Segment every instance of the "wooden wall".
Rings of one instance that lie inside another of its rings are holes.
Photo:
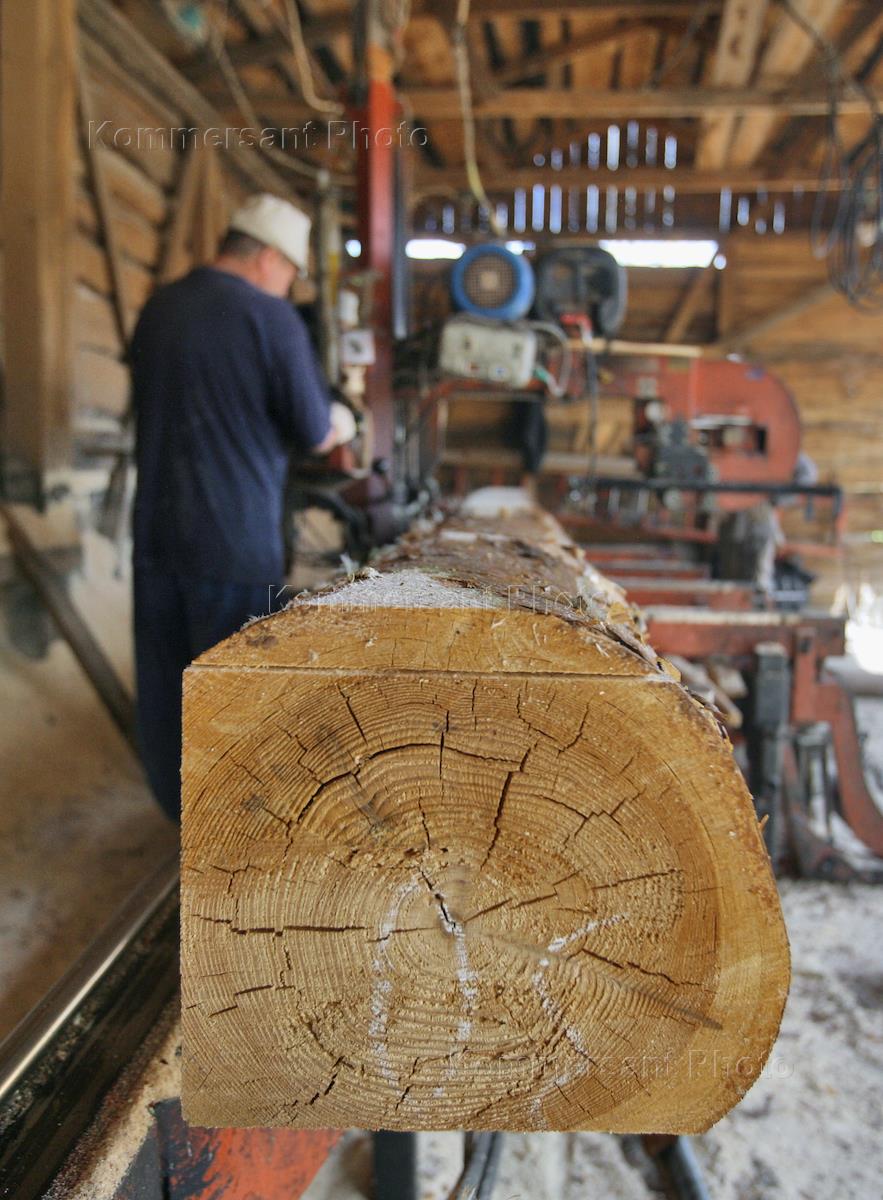
[[[243,191],[238,179],[215,150],[201,146],[182,149],[173,145],[171,137],[132,134],[128,131],[168,129],[183,123],[180,114],[139,93],[107,65],[87,71],[94,132],[92,148],[80,146],[77,165],[76,293],[75,298],[75,424],[80,432],[124,413],[128,397],[128,373],[124,363],[125,353],[114,312],[113,284],[87,157],[93,154],[96,168],[104,174],[110,195],[112,236],[117,246],[121,266],[123,305],[130,329],[156,283],[184,272],[193,262],[208,259],[211,245],[222,230],[231,206]],[[172,240],[179,242],[178,253],[173,252]]]

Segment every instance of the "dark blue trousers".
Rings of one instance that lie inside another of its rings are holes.
[[[134,626],[138,736],[149,783],[162,809],[172,820],[180,820],[181,714],[182,672],[193,659],[240,628],[252,616],[265,615],[278,606],[279,589],[274,585],[253,585],[190,577],[185,574],[136,564],[134,571]]]

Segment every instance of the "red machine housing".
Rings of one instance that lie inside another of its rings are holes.
[[[681,421],[687,426],[689,442],[705,453],[718,483],[788,483],[793,477],[800,447],[800,421],[794,400],[780,380],[760,366],[726,360],[655,358],[643,364],[628,363],[615,375],[616,384],[636,399],[636,460],[643,473],[651,474],[653,450],[646,437],[663,422]],[[717,499],[719,509],[734,511],[757,503],[755,494],[719,492]]]

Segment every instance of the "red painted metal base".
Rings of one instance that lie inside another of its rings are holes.
[[[191,1127],[183,1120],[179,1099],[160,1102],[154,1106],[165,1197],[169,1200],[295,1200],[302,1196],[342,1135],[341,1131],[237,1128],[217,1129]]]
[[[843,817],[863,843],[877,855],[883,857],[883,815],[871,795],[863,774],[861,750],[851,698],[842,686],[824,673],[824,658],[845,653],[845,626],[842,618],[804,614],[726,612],[663,606],[646,610],[649,643],[662,655],[677,654],[689,659],[704,659],[718,654],[735,660],[737,665],[750,667],[758,644],[774,642],[784,646],[793,670],[791,720],[796,727],[822,722],[829,724],[838,776],[838,789]]]

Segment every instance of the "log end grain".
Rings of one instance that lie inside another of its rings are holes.
[[[253,625],[204,656],[186,674],[182,850],[182,961],[185,1112],[192,1124],[321,1127],[699,1132],[730,1110],[757,1077],[775,1040],[788,987],[788,950],[778,899],[749,795],[718,725],[626,630],[584,611],[577,614],[465,597],[469,581],[450,581],[449,546],[435,545],[436,586],[462,588],[456,606],[348,598],[304,603]],[[384,589],[412,587],[392,573]]]

